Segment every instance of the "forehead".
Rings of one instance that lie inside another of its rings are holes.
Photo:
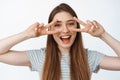
[[[62,12],[60,12],[55,15],[53,19],[53,20],[56,19],[59,21],[64,22],[71,20],[73,20],[73,16],[69,13],[64,11]]]

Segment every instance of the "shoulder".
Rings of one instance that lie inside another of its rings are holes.
[[[86,53],[88,60],[89,65],[91,70],[91,72],[97,72],[99,70],[99,66],[102,59],[104,58],[105,54],[102,53],[95,50],[92,50],[86,49]]]
[[[29,58],[31,65],[31,70],[36,71],[41,71],[42,67],[44,63],[45,55],[46,48],[43,48],[39,49],[27,50],[27,54]]]
[[[27,50],[27,55],[29,56],[30,60],[38,60],[38,62],[41,58],[43,60],[45,56],[46,48],[41,48],[39,49]]]
[[[106,55],[100,52],[99,51],[86,49],[86,54],[89,60],[90,57],[90,59],[93,58],[93,59],[100,58],[105,56]]]
[[[39,48],[41,49],[37,49],[27,50],[28,55],[29,54],[45,54],[46,48]]]

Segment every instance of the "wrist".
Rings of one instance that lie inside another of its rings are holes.
[[[33,37],[28,33],[25,31],[24,31],[20,33],[22,37],[24,37],[25,39],[29,39]]]
[[[99,36],[100,39],[104,39],[106,37],[108,33],[105,31]]]

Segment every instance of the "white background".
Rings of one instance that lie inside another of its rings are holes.
[[[68,4],[72,6],[72,7],[77,13],[78,17],[84,21],[88,20],[86,19],[92,20],[96,20],[102,24],[107,32],[109,33],[115,38],[119,40],[120,40],[120,31],[119,33],[120,27],[120,0],[57,0],[59,1],[55,0],[0,0],[0,39],[20,32],[24,30],[30,26],[28,25],[30,25],[36,22],[45,23],[46,25],[50,11],[57,5],[62,2],[68,3]],[[1,63],[0,64],[0,80],[39,80],[39,75],[37,72],[33,72],[27,67],[14,66]],[[92,37],[88,34],[83,34],[84,44],[85,47],[90,49],[99,51],[107,55],[114,56],[116,56],[113,50],[107,45],[104,42],[97,38]],[[42,36],[42,37],[31,39],[23,42],[13,47],[12,49],[20,50],[24,50],[33,49],[44,47],[46,46],[46,36]],[[100,70],[97,74],[93,74],[92,79],[93,80],[120,80],[120,71],[114,71]]]

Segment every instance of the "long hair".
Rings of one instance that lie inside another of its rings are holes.
[[[84,46],[83,48],[82,36],[80,32],[77,32],[77,34],[74,42],[71,47],[69,54],[70,56],[70,79],[73,80],[90,80],[90,73],[88,65],[87,57],[86,56]],[[60,55],[61,53],[56,42],[55,41],[53,37],[53,35],[48,35],[47,41],[46,54],[45,59],[45,63],[44,65],[42,79],[45,80],[60,80],[61,78],[61,68]],[[48,23],[50,23],[53,19],[56,14],[60,12],[65,11],[69,13],[73,16],[77,17],[77,16],[73,9],[68,5],[64,3],[61,3],[61,4],[54,8],[52,12],[51,12],[49,16]],[[79,24],[77,22],[77,28],[80,28]]]

